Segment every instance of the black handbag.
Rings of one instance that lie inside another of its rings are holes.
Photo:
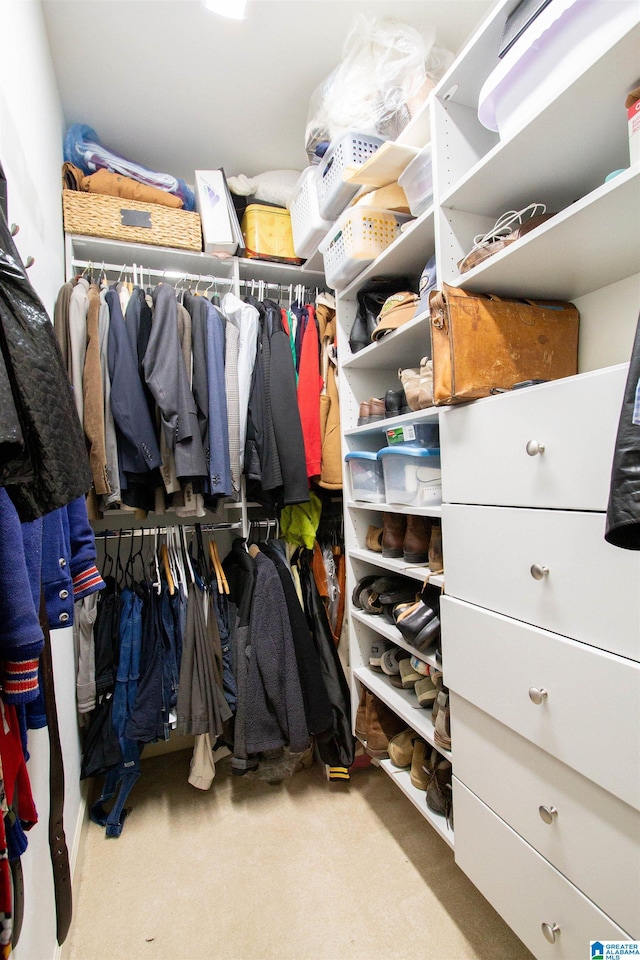
[[[372,343],[372,334],[377,324],[378,315],[389,296],[402,291],[413,291],[413,286],[407,277],[391,278],[379,278],[369,280],[359,291],[357,295],[358,306],[356,316],[350,332],[349,342],[352,353],[356,353]]]

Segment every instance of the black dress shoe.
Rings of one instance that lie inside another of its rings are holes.
[[[409,412],[409,409],[403,387],[396,390],[387,390],[384,397],[385,418],[394,417]]]

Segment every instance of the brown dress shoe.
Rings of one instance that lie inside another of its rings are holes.
[[[367,732],[366,725],[366,711],[368,690],[362,685],[360,693],[360,698],[355,719],[355,734],[361,741],[366,742],[366,736]]]
[[[429,559],[429,546],[431,531],[431,520],[426,517],[408,515],[406,531],[403,543],[403,554],[404,560],[410,563],[427,563]]]
[[[382,549],[382,541],[383,529],[372,525],[368,527],[365,544],[368,549],[379,554]]]
[[[406,532],[407,518],[404,514],[382,513],[383,524],[382,547],[382,556],[386,558],[403,558],[403,543]]]

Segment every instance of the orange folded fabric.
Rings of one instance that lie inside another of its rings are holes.
[[[183,201],[178,197],[165,191],[141,183],[131,178],[102,169],[86,177],[81,169],[68,162],[63,165],[63,183],[69,189],[123,198],[140,202],[158,204],[177,209],[183,208]]]

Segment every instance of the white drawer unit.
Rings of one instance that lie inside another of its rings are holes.
[[[640,664],[607,653],[448,597],[441,598],[442,642],[447,684],[455,692],[635,808],[640,810],[640,753],[637,748],[640,737]],[[452,724],[456,718],[452,707]]]
[[[636,660],[640,660],[640,555],[613,547],[604,540],[604,514],[445,504],[442,509],[443,541],[446,564],[446,591],[450,595]]]
[[[640,813],[592,781],[587,779],[452,692],[452,737],[455,744],[455,775],[566,877],[634,938],[640,937]]]
[[[628,366],[624,364],[573,377],[567,378],[489,398],[451,410],[440,420],[444,498],[447,502],[602,511],[607,509],[613,452]]]
[[[578,960],[589,955],[589,940],[614,941],[631,939],[625,932],[461,783],[454,774],[455,857],[456,862],[516,933],[538,960]],[[593,870],[599,869],[599,864],[593,863]]]

